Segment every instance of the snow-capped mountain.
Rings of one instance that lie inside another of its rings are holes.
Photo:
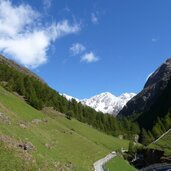
[[[80,102],[84,105],[86,105],[93,108],[97,111],[100,111],[104,113],[108,113],[113,115],[116,116],[125,105],[128,101],[136,95],[135,93],[125,93],[119,96],[115,96],[112,94],[108,92],[105,92],[92,97],[88,99],[86,99],[80,100],[71,96],[65,94],[61,94],[68,100],[70,100],[74,99],[78,102]]]
[[[76,98],[66,94],[60,94],[63,96],[69,101],[72,101],[70,100],[74,99],[78,102],[80,102],[80,100]]]
[[[89,106],[93,108],[97,111],[100,111],[104,113],[108,113],[116,116],[120,111],[126,104],[126,103],[137,94],[133,93],[126,93],[119,96],[115,96],[112,94],[108,92],[107,92],[94,96],[89,99],[85,99],[81,100],[81,103],[85,105]]]

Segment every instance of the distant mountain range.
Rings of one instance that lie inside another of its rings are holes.
[[[134,93],[125,93],[119,96],[116,96],[108,92],[106,92],[94,96],[88,99],[86,99],[80,100],[71,96],[64,94],[62,95],[68,99],[66,100],[70,100],[74,99],[78,102],[80,102],[84,105],[86,105],[98,111],[105,113],[111,114],[115,116],[116,116],[128,101],[133,98],[136,94]]]

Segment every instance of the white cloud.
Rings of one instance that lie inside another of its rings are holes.
[[[0,34],[1,38],[3,36],[11,37],[14,36],[23,29],[27,26],[28,27],[33,21],[37,19],[39,14],[37,12],[33,11],[31,7],[27,5],[21,5],[17,7],[16,6],[12,6],[11,2],[7,0],[6,1],[2,0],[0,0]]]
[[[20,63],[28,67],[36,67],[46,62],[48,57],[47,52],[50,45],[59,38],[68,34],[76,33],[80,30],[80,26],[77,24],[72,25],[66,20],[57,23],[53,23],[49,24],[41,22],[41,14],[35,11],[28,5],[22,4],[18,6],[14,6],[9,0],[3,1],[5,0],[0,0],[0,52],[4,53],[16,60]]]
[[[52,4],[52,0],[43,0],[43,4],[45,9],[46,9],[50,8]]]
[[[91,20],[93,24],[98,24],[98,19],[96,14],[95,13],[91,13]]]
[[[89,52],[91,53],[87,53],[82,56],[81,59],[82,62],[93,63],[91,62],[96,62],[100,59],[96,56],[95,55],[93,52]]]
[[[73,56],[80,54],[84,51],[86,50],[85,46],[83,46],[83,45],[79,43],[77,43],[73,44],[70,48],[70,52],[71,50],[72,55],[75,55]]]

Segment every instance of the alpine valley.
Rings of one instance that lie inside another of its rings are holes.
[[[171,117],[170,111],[171,106],[170,101],[171,94],[170,90],[171,78],[171,60],[169,59],[156,70],[149,78],[143,89],[139,94],[127,93],[117,97],[108,92],[100,94],[89,99],[80,100],[72,97],[65,94],[61,94],[51,88],[38,76],[27,69],[8,59],[0,55],[0,151],[0,165],[2,169],[11,171],[8,166],[17,170],[33,170],[41,168],[41,170],[60,170],[61,167],[64,170],[73,170],[78,171],[83,170],[87,171],[92,169],[93,162],[103,157],[113,150],[129,149],[130,154],[126,157],[122,154],[130,163],[133,159],[132,157],[138,148],[131,145],[132,140],[136,143],[140,143],[149,148],[153,148],[156,150],[163,150],[166,158],[171,155],[171,150],[164,145],[170,140]],[[132,167],[119,157],[117,161],[122,163],[126,169]],[[140,167],[149,165],[156,161],[153,157],[148,164],[145,163]],[[51,161],[47,161],[47,156]],[[140,155],[145,152],[142,151]],[[94,151],[92,152],[92,146]]]
[[[168,58],[171,54],[171,24],[170,20],[171,14],[171,0],[159,1],[154,0],[128,1],[111,0],[107,1],[101,0],[77,0],[0,0],[0,171],[153,171],[171,171],[171,58]]]

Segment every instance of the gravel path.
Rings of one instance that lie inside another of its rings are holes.
[[[95,171],[104,171],[103,166],[103,165],[113,158],[116,157],[116,153],[114,152],[111,153],[105,157],[99,160],[94,163],[94,167]]]

